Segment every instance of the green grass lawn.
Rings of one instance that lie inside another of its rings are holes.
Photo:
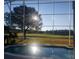
[[[27,38],[28,37],[30,38],[27,40],[17,41],[18,43],[23,44],[23,43],[28,44],[46,44],[51,45],[54,46],[52,45],[62,46],[73,47],[74,45],[73,41],[74,43],[73,39],[69,39],[69,36],[60,35],[56,35],[46,34],[36,34],[32,33],[34,34],[26,34]],[[23,34],[22,33],[18,33],[18,36],[23,36]],[[70,36],[70,38],[73,38],[73,36]]]
[[[60,39],[69,39],[69,36],[67,35],[58,35],[46,34],[26,34],[27,37],[42,37],[47,38]],[[23,34],[22,33],[18,33],[18,36],[23,36]],[[70,36],[71,40],[73,37],[74,36]]]
[[[73,47],[74,45],[74,40],[72,40],[73,36],[70,36],[71,39],[69,39],[69,36],[65,35],[67,36],[62,35],[58,35],[46,34],[36,34],[32,33],[34,34],[26,34],[26,37],[29,37],[29,39],[24,40],[20,38],[22,40],[19,40],[19,38],[16,38],[16,43],[19,44],[35,44],[33,43],[40,44],[48,44],[52,45],[65,46]],[[18,37],[23,36],[23,33],[17,33]]]

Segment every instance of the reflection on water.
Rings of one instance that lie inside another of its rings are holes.
[[[41,47],[37,46],[12,46],[7,48],[6,47],[5,52],[8,52],[21,55],[29,56],[42,57],[48,57],[51,58],[49,57],[56,59],[74,59],[74,53],[73,49],[62,48],[56,47],[43,47],[39,46]]]

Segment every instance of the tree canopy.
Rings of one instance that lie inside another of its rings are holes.
[[[41,29],[42,25],[42,19],[40,14],[38,14],[38,13],[35,9],[31,7],[27,7],[26,5],[23,6],[15,7],[12,9],[14,10],[9,13],[5,13],[5,21],[7,24],[10,23],[10,18],[11,16],[11,24],[10,24],[11,26],[16,25],[17,25],[17,27],[21,28],[19,29],[32,30],[37,30],[37,31]]]

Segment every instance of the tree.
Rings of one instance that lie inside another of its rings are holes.
[[[24,5],[25,6],[14,7],[12,12],[11,10],[11,25],[17,24],[16,25],[21,29],[25,31],[23,32],[26,33],[26,31],[30,30],[34,30],[39,31],[40,30],[42,26],[42,21],[40,13],[39,15],[38,13],[34,8],[30,7],[28,7]],[[10,16],[10,13],[9,14]],[[7,17],[6,18],[7,20]],[[24,34],[24,35],[25,35],[26,34]]]
[[[9,26],[10,24],[10,17],[9,19],[10,16],[8,12],[7,11],[4,15],[4,24],[5,26]]]

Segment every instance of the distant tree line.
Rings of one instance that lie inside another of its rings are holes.
[[[48,34],[61,35],[69,35],[69,31],[70,31],[70,35],[74,35],[74,31],[72,30],[55,30],[51,31],[53,30],[47,31],[49,30],[45,31],[40,31],[28,30],[27,33],[35,33],[44,34]],[[23,32],[19,30],[20,31],[16,30],[14,31],[19,32]]]
[[[69,31],[70,31],[70,35],[74,35],[74,31],[72,30],[55,30],[51,31],[46,31],[46,33],[51,34],[62,35],[69,35]]]

